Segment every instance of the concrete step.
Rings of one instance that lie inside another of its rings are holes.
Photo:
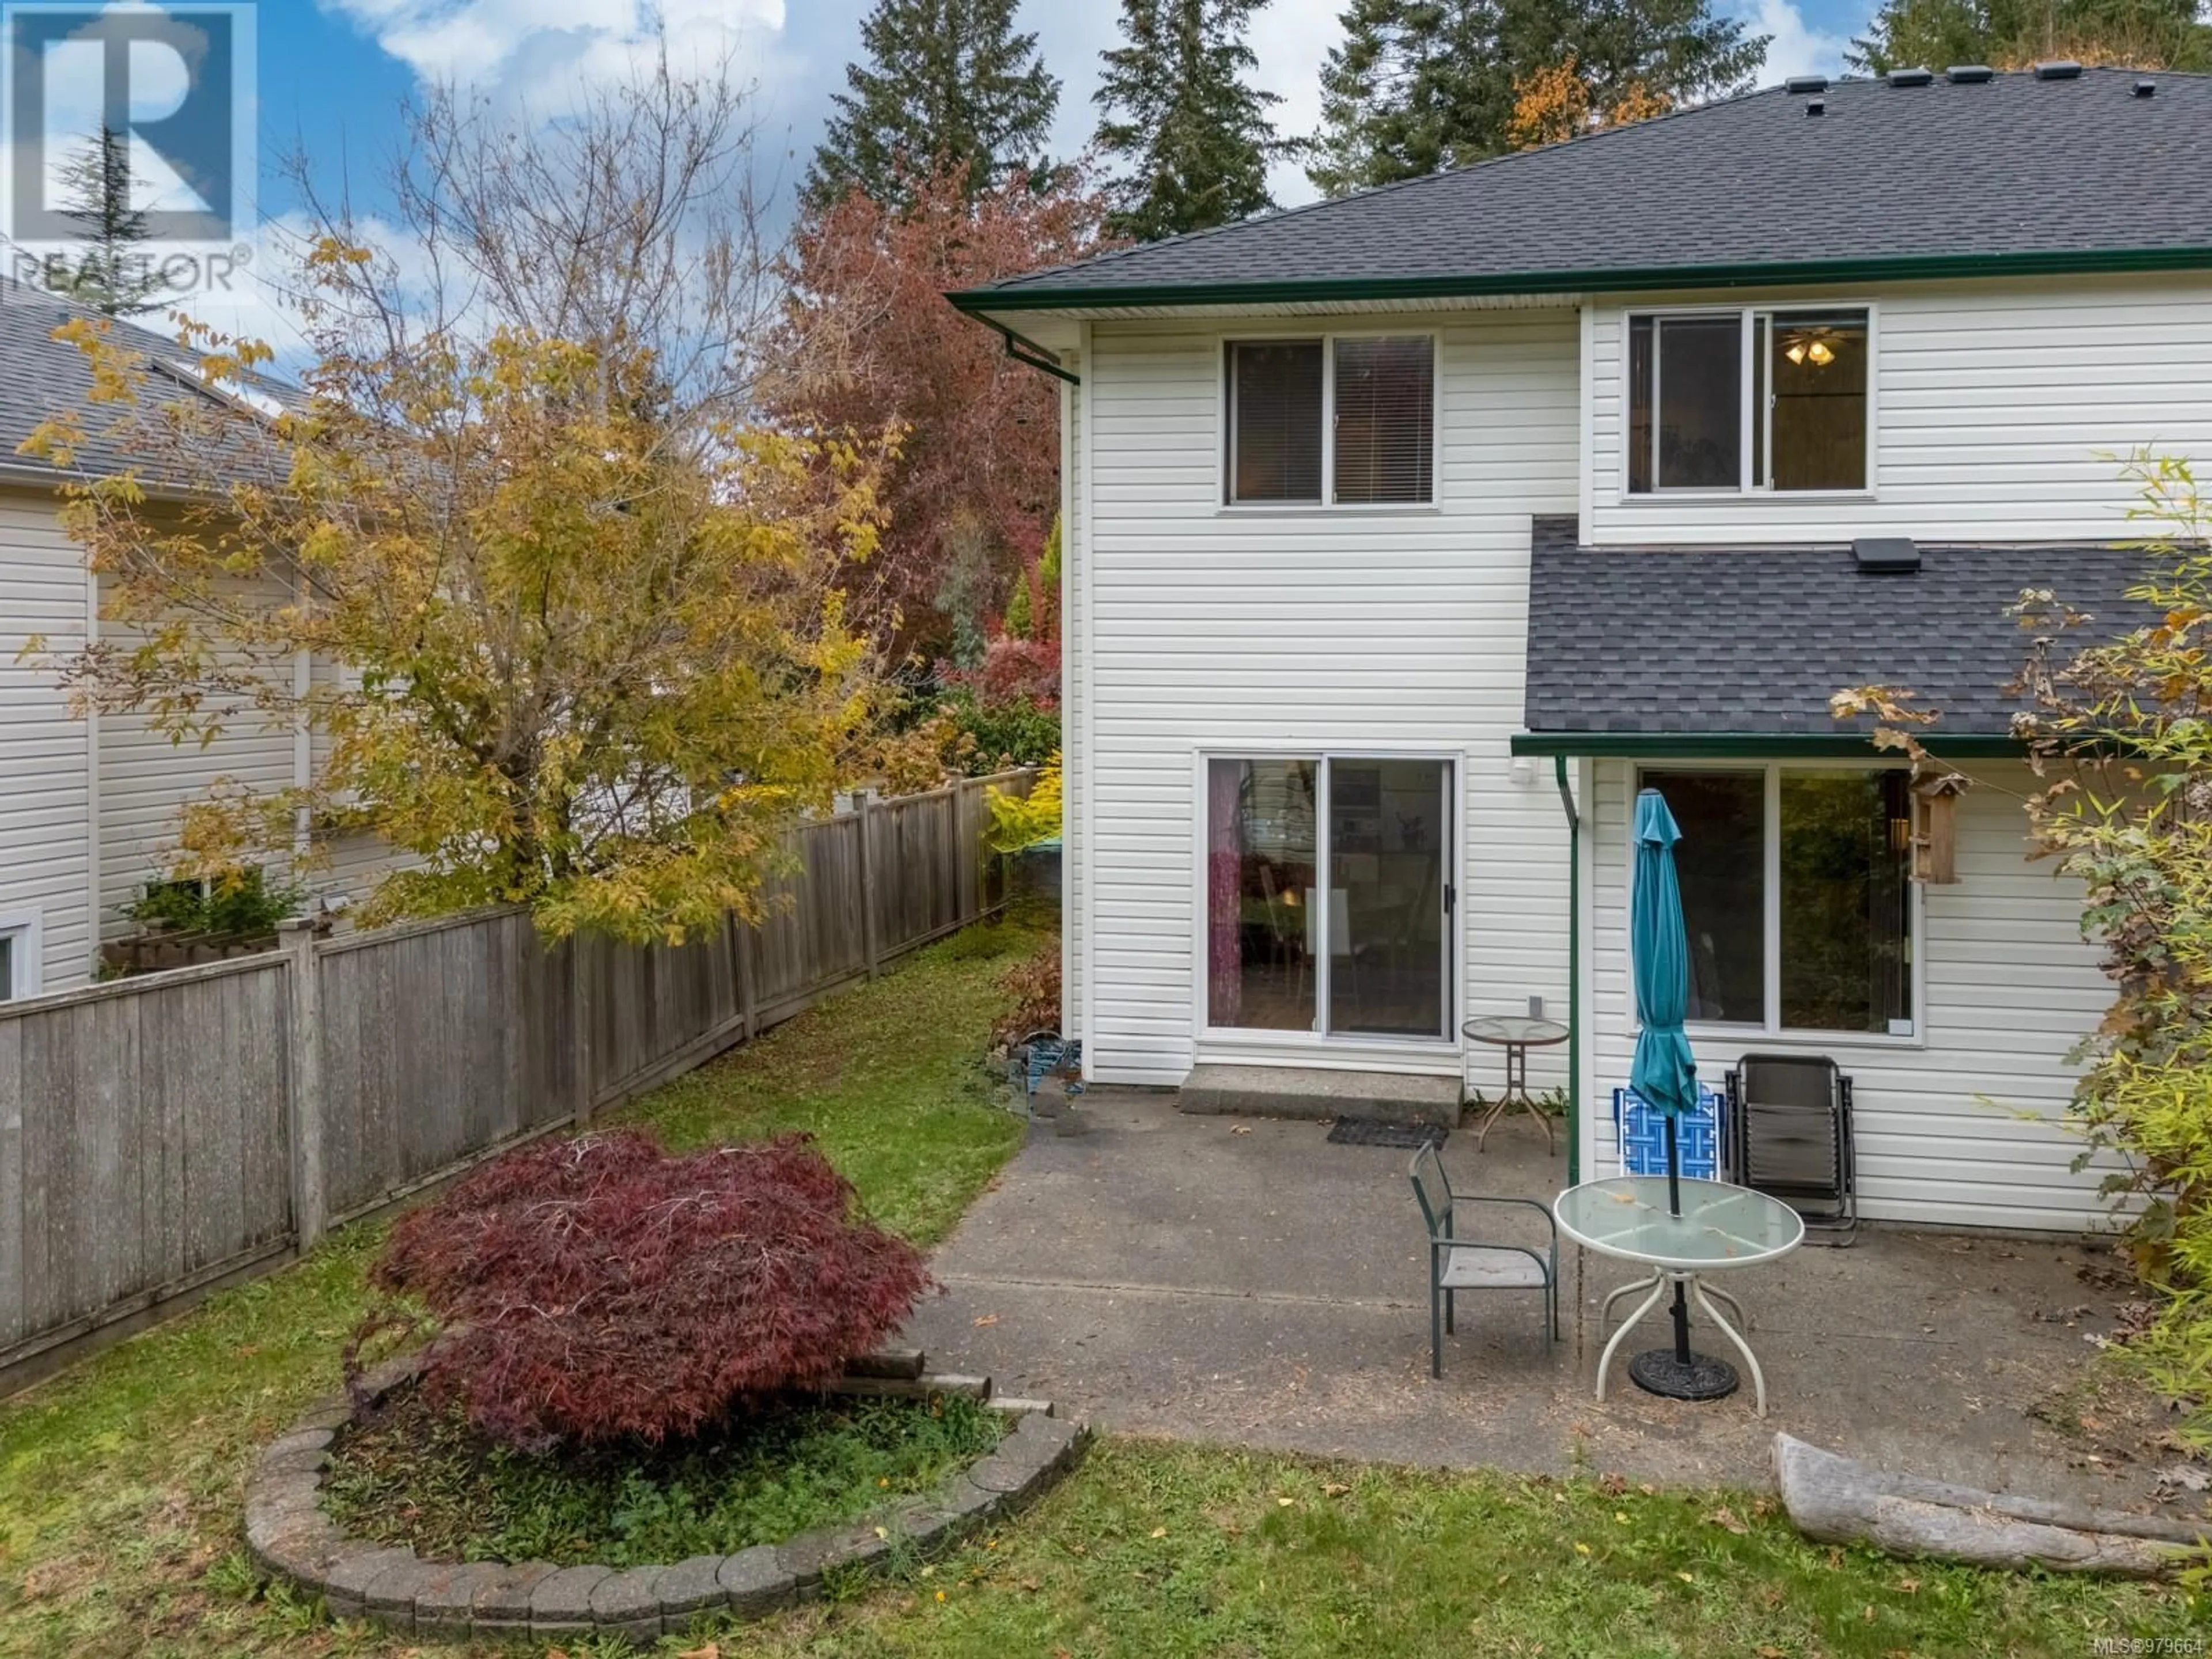
[[[1245,1115],[1313,1120],[1347,1119],[1456,1127],[1460,1121],[1462,1090],[1459,1078],[1364,1072],[1316,1067],[1297,1068],[1203,1064],[1193,1069],[1180,1086],[1177,1108],[1187,1114]]]

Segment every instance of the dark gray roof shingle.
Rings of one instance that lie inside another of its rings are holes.
[[[53,332],[72,319],[95,315],[41,289],[0,278],[0,470],[20,477],[59,477],[43,461],[17,454],[18,447],[44,422],[64,412],[75,414],[86,437],[76,447],[76,473],[94,477],[112,475],[134,465],[147,470],[161,459],[143,453],[134,454],[128,439],[129,410],[118,404],[95,404],[91,398],[93,379],[89,361],[76,344],[57,341]],[[119,319],[112,321],[111,339],[153,362],[165,362],[191,374],[200,354],[143,326]],[[142,394],[147,405],[159,405],[193,395],[184,381],[154,378]],[[289,385],[259,374],[250,377],[253,386],[295,408],[304,406],[304,393]],[[273,446],[256,460],[274,470],[278,460]]]
[[[2150,608],[2125,596],[2154,563],[2143,549],[2075,545],[1924,545],[1916,574],[1865,574],[1848,546],[1593,549],[1577,545],[1574,518],[1537,519],[1532,565],[1526,725],[1534,733],[1836,735],[1855,729],[1831,718],[1828,701],[1836,691],[1867,684],[1902,686],[1918,693],[1918,706],[1941,711],[1940,732],[2002,738],[2023,700],[2006,690],[2024,665],[2033,636],[2008,611],[2027,589],[2045,589],[2096,619],[2089,637],[2112,637],[2150,621]]]
[[[2163,250],[2169,261],[2212,243],[2201,216],[2174,210],[2212,155],[2212,76],[2093,69],[2069,81],[2002,74],[1987,84],[1893,87],[1882,81],[1844,81],[1820,94],[1826,113],[1809,117],[1808,95],[1765,90],[1430,177],[1010,279],[961,297],[969,308],[988,309],[990,298],[1036,306],[1062,294],[1136,297],[1143,289],[1302,285],[1352,281],[1467,282],[1470,291],[1505,291],[1517,276],[1617,276],[1615,286],[1659,286],[1671,270]],[[2155,82],[2155,96],[2135,95],[2141,78]]]

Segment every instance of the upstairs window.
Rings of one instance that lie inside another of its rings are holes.
[[[1629,319],[1627,475],[1630,492],[1855,491],[1867,489],[1871,331],[1867,310],[1828,308],[1638,315]]]
[[[1226,499],[1230,505],[1427,505],[1435,500],[1435,341],[1431,336],[1358,337],[1233,343],[1228,346]]]

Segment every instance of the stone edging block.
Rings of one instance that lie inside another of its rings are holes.
[[[611,1635],[645,1647],[706,1614],[759,1617],[823,1594],[826,1577],[878,1568],[898,1549],[923,1559],[949,1551],[991,1520],[1025,1510],[1074,1467],[1090,1442],[1088,1425],[1054,1416],[1050,1401],[994,1397],[989,1377],[930,1374],[920,1352],[889,1351],[857,1362],[832,1392],[872,1395],[959,1394],[987,1403],[1014,1422],[995,1451],[938,1486],[863,1522],[814,1529],[772,1546],[619,1571],[599,1565],[422,1562],[410,1549],[347,1538],[321,1509],[320,1492],[336,1431],[350,1417],[349,1397],[371,1406],[418,1374],[421,1354],[386,1362],[362,1376],[353,1393],[325,1397],[258,1456],[246,1484],[245,1526],[251,1554],[267,1571],[321,1598],[332,1619],[367,1619],[399,1632],[432,1638]]]

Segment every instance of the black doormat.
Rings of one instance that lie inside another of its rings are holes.
[[[1427,1145],[1442,1146],[1450,1131],[1437,1125],[1391,1123],[1362,1120],[1340,1120],[1332,1127],[1327,1139],[1334,1144],[1415,1149]]]

